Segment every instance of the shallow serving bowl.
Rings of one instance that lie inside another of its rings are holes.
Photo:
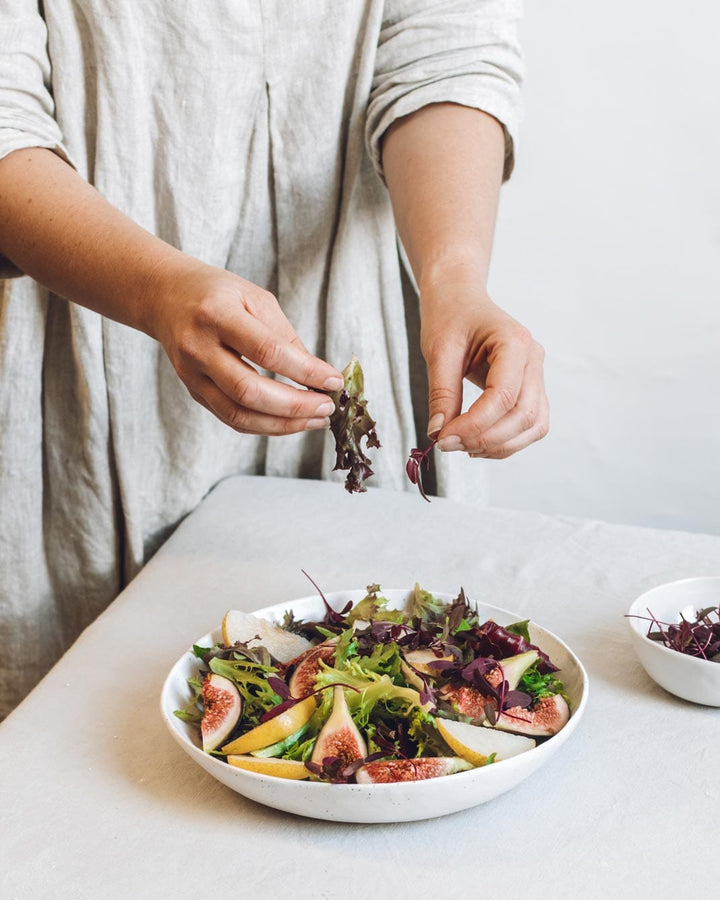
[[[720,604],[720,576],[690,578],[661,585],[646,592],[636,599],[628,611],[628,621],[633,646],[645,670],[660,686],[677,696],[695,703],[720,707],[720,663],[692,657],[669,648],[646,636],[651,623],[647,621],[649,609],[655,618],[664,623],[678,623],[682,613],[686,619],[694,620],[697,610]]]
[[[529,776],[559,750],[578,725],[587,702],[588,682],[584,668],[572,651],[556,636],[530,622],[531,641],[545,651],[560,669],[559,676],[565,684],[572,716],[561,732],[531,750],[488,766],[447,776],[415,782],[366,785],[340,785],[275,778],[233,767],[201,750],[198,730],[173,715],[173,711],[186,705],[191,697],[186,678],[197,673],[200,662],[189,650],[173,666],[162,689],[161,706],[162,715],[173,738],[206,771],[227,786],[248,798],[274,808],[318,819],[363,823],[412,821],[445,815],[483,803],[512,788]],[[319,620],[325,613],[321,598],[316,595],[255,611],[254,614],[281,623],[285,610],[292,610],[296,618]],[[524,618],[492,606],[477,604],[481,621],[491,618],[503,626]],[[329,593],[326,597],[333,608],[340,609],[349,601],[358,602],[367,594],[363,589]],[[391,608],[402,607],[410,591],[406,589],[382,591]],[[219,628],[194,642],[199,645],[209,646],[222,639]],[[440,599],[451,602],[455,595],[432,592]]]

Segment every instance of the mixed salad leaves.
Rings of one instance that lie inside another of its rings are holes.
[[[530,641],[527,620],[504,627],[491,620],[482,622],[462,591],[448,604],[416,585],[402,609],[391,608],[376,583],[361,601],[337,612],[325,600],[325,614],[320,621],[302,621],[287,611],[282,626],[229,611],[223,625],[223,642],[211,647],[192,647],[200,662],[198,674],[189,679],[192,701],[175,715],[201,729],[204,749],[230,764],[267,774],[337,783],[415,780],[490,764],[531,748],[563,727],[570,714],[563,685],[550,658]],[[253,621],[245,640],[234,640],[233,615]]]

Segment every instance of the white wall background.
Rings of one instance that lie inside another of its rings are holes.
[[[491,281],[492,297],[531,329],[547,350],[547,382],[551,405],[551,433],[544,441],[506,461],[489,463],[492,504],[599,518],[608,521],[720,533],[720,4],[710,0],[679,4],[673,0],[545,0],[527,3],[522,32],[527,64],[526,113],[515,174],[503,192]]]

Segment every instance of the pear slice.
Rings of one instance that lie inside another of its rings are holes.
[[[438,731],[446,742],[456,754],[476,766],[484,766],[493,754],[496,762],[519,754],[535,747],[537,743],[531,738],[489,729],[467,723],[437,718]]]
[[[498,664],[501,668],[504,676],[504,680],[508,682],[508,690],[515,690],[517,687],[523,675],[538,659],[539,655],[537,650],[530,650],[520,654],[500,660]]]
[[[300,780],[307,779],[310,774],[304,763],[300,761],[271,758],[257,758],[252,756],[238,755],[229,755],[226,760],[230,765],[260,774],[294,780]]]
[[[278,743],[293,734],[309,721],[316,709],[316,702],[315,697],[311,696],[287,709],[275,717],[264,722],[222,747],[222,753],[229,754],[247,754],[254,750],[262,749]]]
[[[417,671],[425,675],[436,677],[440,674],[440,669],[430,664],[442,661],[454,661],[453,655],[438,656],[429,648],[418,648],[420,649],[404,652],[402,654],[406,662]]]
[[[229,646],[238,641],[251,647],[264,646],[275,660],[286,664],[313,647],[312,643],[301,636],[287,631],[277,624],[265,619],[237,610],[228,610],[223,618],[222,633],[224,643]]]

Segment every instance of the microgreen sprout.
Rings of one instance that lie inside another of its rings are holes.
[[[429,469],[429,454],[433,449],[437,441],[433,439],[424,451],[414,447],[410,452],[409,458],[406,465],[406,473],[411,482],[417,486],[421,495],[426,501],[430,502],[424,488],[422,477],[422,468]]]

